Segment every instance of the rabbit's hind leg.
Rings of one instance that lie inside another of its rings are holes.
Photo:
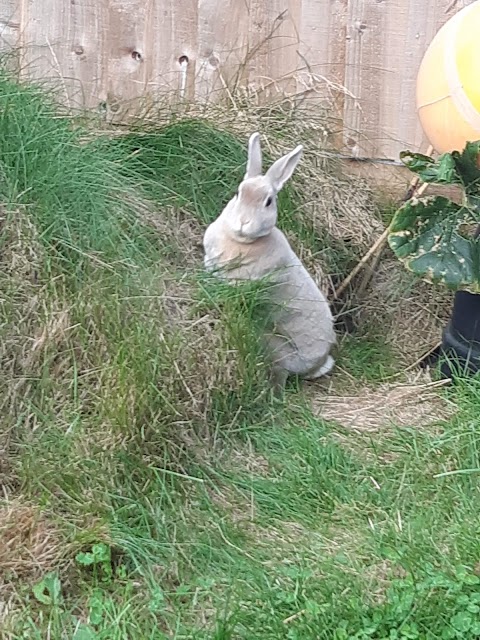
[[[281,397],[284,392],[288,376],[288,371],[282,368],[278,367],[272,367],[270,371],[269,381],[273,392],[276,397]]]

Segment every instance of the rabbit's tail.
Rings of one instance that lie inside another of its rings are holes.
[[[335,359],[330,355],[328,355],[323,364],[315,370],[312,371],[303,377],[307,380],[314,380],[321,377],[328,375],[333,369],[335,365]]]

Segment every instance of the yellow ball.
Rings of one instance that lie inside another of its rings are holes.
[[[459,12],[442,27],[433,40],[424,57],[417,77],[417,108],[422,127],[428,140],[438,153],[450,152],[454,150],[462,150],[467,142],[480,140],[480,1],[476,1]]]

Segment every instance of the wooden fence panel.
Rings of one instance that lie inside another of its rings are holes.
[[[319,91],[321,97],[327,96],[330,101],[340,97],[343,106],[343,92],[338,89],[344,86],[345,74],[346,30],[347,6],[345,0],[304,0],[302,4],[301,18],[299,23],[300,39],[300,69],[305,73],[299,72],[300,87],[308,90],[310,79],[314,81],[315,85],[310,85],[312,92]]]
[[[245,84],[246,76],[245,62],[248,57],[249,15],[247,3],[234,0],[226,0],[220,3],[209,0],[200,0],[198,14],[198,45],[196,83],[196,98],[205,101],[214,99],[227,87],[231,88],[241,81]]]
[[[0,0],[0,50],[3,49],[8,51],[14,48],[19,44],[21,23],[21,4],[16,0]]]
[[[68,106],[103,109],[114,119],[125,119],[128,109],[136,109],[139,98],[164,94],[205,101],[216,99],[237,82],[261,91],[261,98],[267,100],[278,92],[299,92],[322,105],[326,99],[335,106],[343,122],[341,141],[352,155],[396,158],[403,148],[421,148],[425,143],[415,110],[415,79],[422,56],[439,27],[456,12],[475,0],[294,0],[112,0],[0,0],[0,51],[21,45],[21,56],[16,57],[25,76],[59,82]]]
[[[415,95],[416,75],[426,49],[437,31],[456,11],[475,0],[437,0],[433,2],[420,2],[414,0],[392,3],[381,0],[349,0],[347,20],[347,49],[345,73],[345,87],[356,99],[347,98],[344,115],[344,140],[353,155],[396,158],[401,151],[407,148],[424,149],[426,144],[415,110]]]
[[[108,51],[106,63],[108,68],[107,79],[107,102],[109,110],[115,114],[122,113],[124,109],[128,109],[129,104],[145,95],[148,91],[151,72],[150,53],[149,47],[152,41],[153,33],[153,6],[154,0],[109,0],[107,20],[107,43]]]
[[[195,82],[197,67],[198,36],[197,32],[199,4],[200,0],[154,0],[153,19],[153,31],[151,35],[152,76],[150,82],[150,89],[157,93],[163,93],[168,94],[173,92],[178,96],[182,95],[191,101],[195,96]],[[187,64],[182,65],[182,61]]]
[[[53,3],[31,0],[22,0],[22,23],[20,28],[22,45],[21,69],[23,73],[45,81],[52,80],[63,88],[66,104],[71,107],[85,106],[89,108],[95,108],[106,98],[107,50],[106,34],[108,30],[107,0],[75,0],[74,2],[62,3],[61,10],[56,11]]]

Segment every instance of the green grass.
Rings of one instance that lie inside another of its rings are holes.
[[[345,337],[341,344],[338,365],[352,377],[372,384],[387,380],[398,372],[395,361],[395,355],[391,347],[382,336],[379,327],[371,326],[366,333]]]
[[[67,584],[60,603],[40,606],[32,593],[24,592],[23,626],[41,613],[60,637],[71,637],[78,612],[88,610],[94,621],[91,637],[262,638],[475,638],[480,586],[477,570],[479,545],[476,533],[478,505],[478,436],[474,429],[480,390],[477,380],[457,388],[451,397],[462,406],[458,415],[435,432],[421,433],[413,427],[372,443],[364,439],[364,447],[379,457],[372,463],[346,452],[338,440],[338,432],[317,420],[303,407],[281,412],[269,425],[249,425],[222,441],[217,465],[192,467],[190,476],[181,478],[142,464],[141,457],[113,455],[109,465],[118,470],[107,489],[110,547],[116,560],[99,561],[97,567],[78,564],[75,588]],[[469,473],[437,477],[453,469],[468,469]],[[98,459],[98,471],[106,468],[106,460]],[[290,624],[283,621],[302,612]],[[61,474],[55,484],[65,485]],[[395,456],[385,464],[384,455]]]
[[[69,276],[83,277],[91,261],[99,255],[104,263],[114,263],[116,267],[137,265],[155,257],[155,244],[144,227],[140,233],[138,221],[126,199],[133,194],[133,182],[123,180],[117,169],[124,155],[101,136],[86,143],[86,131],[72,123],[71,119],[58,115],[53,99],[35,87],[19,87],[3,74],[0,78],[0,127],[2,144],[0,151],[0,196],[7,209],[13,216],[19,207],[27,207],[30,219],[35,226],[39,241],[48,249],[48,260],[53,270],[61,269]]]
[[[229,287],[200,273],[201,257],[177,242],[170,207],[177,209],[196,234],[216,215],[244,173],[244,142],[201,121],[177,122],[156,131],[135,131],[124,138],[92,137],[84,126],[58,115],[51,99],[33,86],[20,87],[0,74],[0,197],[4,210],[1,223],[0,318],[0,484],[0,585],[6,608],[0,608],[0,635],[5,639],[145,640],[175,639],[222,640],[473,639],[479,637],[480,599],[478,518],[480,458],[478,427],[479,379],[459,380],[444,396],[456,411],[449,420],[422,429],[418,424],[369,433],[330,424],[313,415],[300,387],[289,388],[284,403],[272,398],[265,383],[264,355],[255,335],[264,321],[264,286]],[[391,347],[372,330],[342,342],[339,361],[351,382],[375,384],[396,373]],[[282,199],[283,224],[313,251],[326,249],[325,242],[301,216],[301,194],[293,185]],[[165,233],[153,232],[143,213],[163,224]],[[21,517],[19,505],[32,512],[31,520]]]

